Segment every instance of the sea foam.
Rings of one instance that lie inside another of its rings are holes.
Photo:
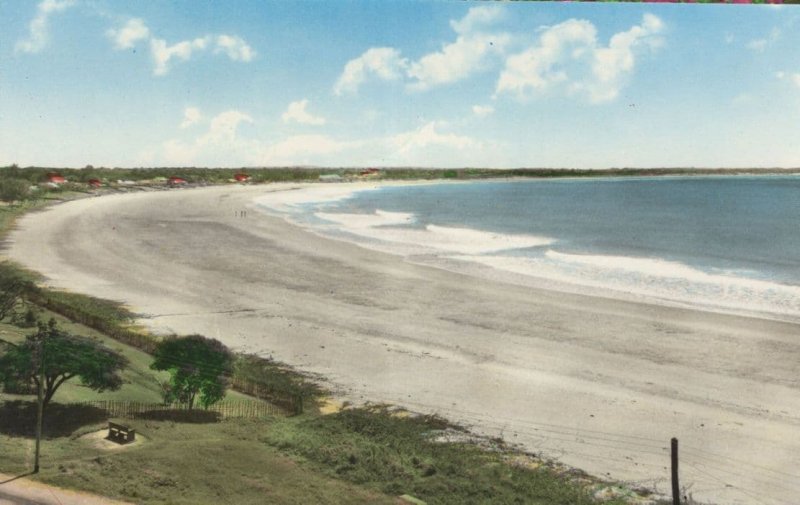
[[[336,225],[339,230],[361,237],[382,242],[386,246],[403,246],[402,254],[416,253],[421,254],[441,253],[458,254],[478,254],[493,253],[509,250],[544,246],[553,243],[553,239],[545,237],[496,233],[466,228],[449,227],[429,224],[422,228],[413,228],[397,225],[407,225],[413,223],[415,215],[408,213],[389,212],[378,210],[373,214],[327,213],[317,212],[315,216]]]

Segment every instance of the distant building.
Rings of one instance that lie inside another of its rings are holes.
[[[184,179],[180,177],[174,176],[172,176],[168,178],[167,183],[168,185],[173,186],[186,185],[187,181]]]
[[[249,181],[251,177],[248,174],[244,173],[238,173],[234,175],[234,179],[238,182],[245,182]]]
[[[97,188],[102,186],[102,182],[98,179],[95,178],[88,180],[87,183],[90,187]]]
[[[362,176],[374,176],[378,174],[379,174],[380,170],[377,168],[368,168],[366,169],[361,171],[360,174]]]
[[[67,182],[66,178],[61,175],[61,174],[55,172],[51,172],[46,175],[47,182],[53,184],[62,184]]]

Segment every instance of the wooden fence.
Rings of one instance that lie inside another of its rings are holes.
[[[144,419],[186,421],[210,421],[229,418],[244,418],[255,419],[273,416],[283,416],[287,414],[285,410],[275,405],[261,401],[245,400],[229,400],[218,402],[206,408],[196,406],[190,410],[186,404],[173,404],[167,405],[154,403],[120,400],[98,400],[71,404],[98,408],[103,410],[111,417],[134,419]]]

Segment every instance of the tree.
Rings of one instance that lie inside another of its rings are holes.
[[[0,200],[11,203],[22,200],[28,196],[30,187],[30,183],[24,179],[12,178],[2,178],[0,181]]]
[[[192,409],[197,393],[200,393],[199,401],[202,406],[206,408],[224,397],[233,363],[233,355],[227,347],[217,340],[198,335],[191,335],[183,337],[170,337],[163,340],[157,345],[154,353],[155,359],[150,368],[156,370],[167,371],[171,374],[168,386],[164,388],[166,402],[176,401],[188,404],[189,409]]]
[[[44,370],[43,401],[45,407],[63,383],[77,376],[82,384],[98,392],[109,390],[118,390],[124,382],[119,373],[128,363],[127,359],[99,342],[89,338],[73,335],[56,327],[55,321],[51,319],[47,325],[40,323],[36,333],[27,337],[23,343],[8,350],[0,358],[0,379],[5,384],[24,384],[33,382],[38,389],[40,382],[41,366]]]
[[[4,262],[0,266],[0,321],[12,313],[16,307],[18,301],[22,298],[23,294],[31,288],[32,283],[26,279],[17,271]]]

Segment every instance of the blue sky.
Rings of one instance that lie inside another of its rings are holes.
[[[800,157],[800,8],[746,5],[527,3],[433,1],[117,2],[109,0],[0,0],[0,165],[81,166],[283,166],[288,165],[486,167],[799,167]]]

